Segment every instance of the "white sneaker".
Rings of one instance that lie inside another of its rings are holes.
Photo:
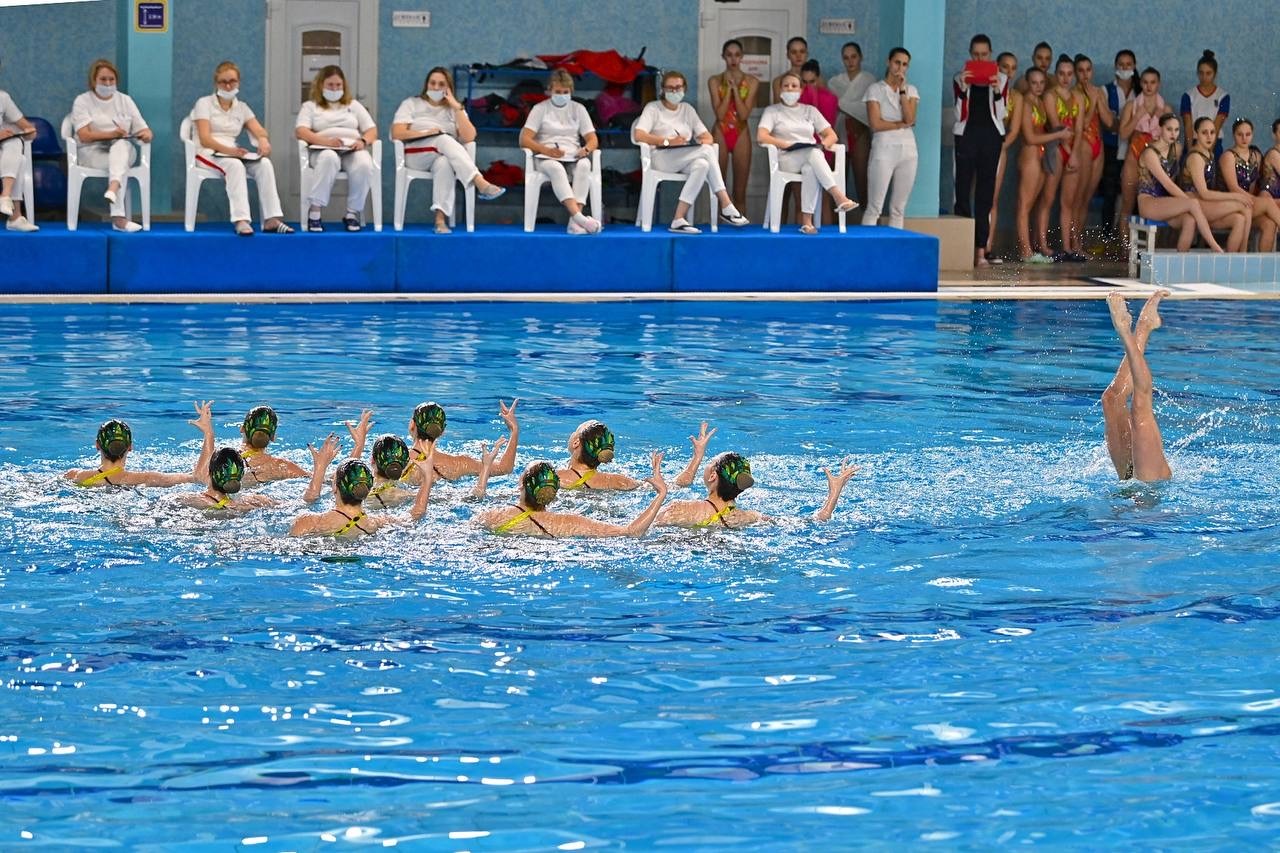
[[[676,233],[696,235],[701,233],[701,230],[693,225],[683,218],[679,218],[672,221],[668,229],[671,232]]]
[[[594,234],[600,232],[602,229],[601,223],[593,217],[586,216],[581,224],[581,226],[586,234]]]
[[[112,227],[114,231],[128,233],[133,233],[142,231],[142,226],[135,222],[127,220],[124,226],[120,226],[113,223]]]
[[[587,233],[584,228],[572,219],[570,219],[567,226],[567,233],[570,235],[583,235]]]
[[[25,216],[21,216],[10,220],[6,224],[6,229],[10,231],[23,232],[28,233],[38,231],[39,227],[33,223],[27,220]]]
[[[13,215],[13,205],[12,200],[9,196],[0,197],[0,215],[3,215],[7,217]]]
[[[116,192],[110,190],[104,191],[103,197],[111,204],[115,204],[118,198]]]

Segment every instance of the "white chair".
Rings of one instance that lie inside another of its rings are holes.
[[[408,191],[411,183],[415,180],[433,180],[433,174],[429,171],[413,169],[405,166],[405,143],[400,140],[392,140],[394,149],[395,175],[395,191],[393,221],[394,230],[398,232],[403,230]],[[474,232],[475,196],[476,192],[474,182],[464,184],[464,190],[466,209],[466,232]],[[476,152],[476,144],[473,140],[464,146],[474,162]],[[451,228],[456,226],[456,198],[454,210],[448,211],[448,221]],[[423,141],[421,145],[430,146],[430,141]]]
[[[61,123],[61,133],[66,151],[67,161],[67,230],[77,231],[83,181],[87,178],[110,178],[107,170],[80,165],[78,159],[78,142],[72,130],[71,119],[68,114]],[[126,219],[131,216],[131,207],[128,183],[131,178],[138,183],[140,193],[142,214],[142,229],[149,232],[151,223],[150,178],[150,164],[151,144],[147,142],[137,142],[140,151],[137,165],[127,170],[122,189]]]
[[[548,179],[535,168],[535,155],[530,149],[523,149],[525,154],[525,193],[524,232],[532,232],[535,228],[541,188]],[[592,174],[589,195],[589,202],[592,215],[604,226],[602,193],[601,151],[597,149],[592,152],[591,167]],[[572,170],[567,168],[570,179],[572,181]]]
[[[373,208],[374,232],[381,232],[383,224],[382,201],[382,140],[374,140],[368,151],[372,157],[374,174],[371,179],[370,196]],[[297,140],[300,172],[300,216],[303,222],[304,230],[308,212],[307,193],[311,183],[313,171],[309,162],[309,147],[307,142]],[[339,170],[336,180],[345,180],[347,176],[345,171]]]
[[[224,176],[222,172],[201,163],[199,152],[200,147],[194,122],[189,114],[181,123],[179,135],[185,150],[186,178],[184,220],[184,229],[188,232],[194,231],[200,187],[204,180],[223,180]],[[253,180],[252,175],[247,175],[249,180]],[[256,140],[251,143],[256,145]]]
[[[652,157],[654,146],[636,140],[634,124],[631,130],[631,141],[639,147],[642,175],[642,179],[636,223],[644,233],[651,231],[658,186],[662,181],[687,182],[688,175],[677,172],[668,172],[652,168]],[[710,210],[710,228],[713,233],[718,231],[719,204],[718,199],[707,183],[706,187],[709,196]],[[712,144],[713,157],[718,158],[718,145]]]
[[[768,156],[770,180],[763,226],[773,233],[779,233],[782,214],[784,189],[787,184],[802,181],[802,175],[798,172],[784,172],[779,167],[779,152],[776,146],[763,144]],[[845,166],[846,148],[844,144],[837,144],[833,150],[835,157],[834,173],[837,187],[843,192],[845,188]],[[821,228],[822,213],[822,205],[830,202],[824,190],[813,219],[815,228]],[[839,234],[846,233],[846,212],[837,212]]]

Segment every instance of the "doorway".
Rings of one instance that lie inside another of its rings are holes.
[[[750,117],[751,135],[742,141],[755,146],[754,133],[763,108],[770,103],[772,79],[790,66],[786,58],[786,41],[796,35],[807,36],[807,0],[738,0],[728,3],[717,0],[700,0],[700,28],[698,73],[699,113],[709,128],[714,122],[708,91],[708,79],[723,70],[721,51],[724,41],[737,38],[744,46],[743,70],[761,80],[758,100]],[[755,222],[761,221],[768,189],[768,163],[763,151],[753,147],[746,215]]]
[[[287,218],[298,219],[300,215],[300,167],[294,129],[301,102],[307,99],[312,78],[321,67],[331,64],[341,65],[355,98],[377,114],[377,92],[378,0],[267,0],[266,57],[267,81],[265,93],[266,126],[273,142],[273,157],[282,204]],[[335,184],[331,206],[345,205],[345,183]]]

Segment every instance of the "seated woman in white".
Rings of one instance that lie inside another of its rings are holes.
[[[779,166],[784,171],[800,173],[803,177],[801,184],[801,234],[817,234],[813,219],[819,197],[819,186],[831,195],[839,212],[850,212],[858,206],[836,184],[835,175],[823,155],[823,150],[832,151],[837,141],[836,133],[815,106],[799,104],[803,84],[797,74],[786,72],[780,79],[780,102],[766,108],[758,125],[757,140],[760,145],[773,145],[778,148]],[[815,137],[821,140],[820,147],[815,141]]]
[[[240,72],[235,63],[227,61],[218,65],[214,73],[215,93],[201,98],[195,104],[192,115],[200,148],[197,162],[222,174],[230,207],[230,218],[238,235],[253,236],[246,178],[252,177],[256,183],[265,233],[293,233],[294,229],[284,222],[272,164],[269,158],[271,147],[267,132],[248,105],[238,99]],[[258,141],[256,154],[238,144],[238,137],[245,128]]]
[[[662,171],[687,174],[688,178],[680,194],[674,218],[669,228],[672,232],[694,234],[701,232],[687,220],[690,208],[700,192],[704,182],[709,182],[720,203],[720,216],[726,222],[739,227],[750,223],[737,209],[727,191],[717,157],[712,147],[713,137],[692,107],[683,102],[687,88],[687,80],[680,71],[668,71],[662,77],[662,99],[646,105],[635,125],[634,140],[655,146],[652,162],[654,167]]]
[[[430,172],[432,176],[432,205],[435,221],[435,233],[450,234],[447,220],[455,205],[455,180],[474,184],[481,200],[493,200],[505,193],[505,189],[489,182],[481,175],[465,145],[475,140],[476,131],[463,106],[456,98],[452,79],[448,69],[436,67],[428,72],[421,95],[405,99],[395,113],[391,133],[392,139],[405,142],[405,165],[411,169]]]
[[[377,138],[377,128],[368,110],[352,97],[343,72],[339,66],[329,65],[320,69],[313,79],[308,100],[302,104],[295,125],[296,137],[311,146],[309,155],[313,176],[312,185],[304,190],[308,207],[306,231],[323,232],[322,213],[329,200],[338,171],[346,172],[348,180],[347,208],[343,218],[345,230],[353,232],[361,231],[361,215],[371,187],[374,174],[374,164],[368,149]]]
[[[90,90],[77,96],[71,110],[72,129],[78,141],[78,159],[84,166],[108,171],[108,187],[104,195],[109,203],[114,231],[139,232],[142,226],[125,218],[125,195],[127,190],[122,189],[126,173],[136,162],[138,153],[132,139],[150,142],[154,137],[135,103],[129,96],[117,90],[118,70],[109,60],[99,59],[92,64],[89,75]]]
[[[23,139],[34,136],[36,129],[25,117],[7,92],[0,90],[0,214],[7,216],[6,230],[22,232],[33,232],[40,229],[24,216],[21,207],[23,203],[31,204],[33,200],[22,198],[20,185],[18,198],[14,199],[14,187],[18,177],[24,171],[24,154]]]
[[[583,214],[582,207],[588,198],[591,182],[591,155],[598,147],[598,138],[586,109],[583,105],[572,100],[574,84],[572,76],[562,69],[555,69],[550,75],[548,89],[550,97],[532,108],[520,135],[520,147],[534,151],[536,167],[550,181],[553,191],[570,215],[568,234],[586,234],[599,232],[602,226],[596,219]],[[574,163],[574,175],[571,187],[565,163]]]

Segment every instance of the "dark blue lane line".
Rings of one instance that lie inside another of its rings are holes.
[[[718,746],[695,756],[674,755],[665,759],[630,761],[613,754],[556,759],[567,768],[563,776],[541,779],[539,784],[606,784],[629,785],[673,779],[706,778],[710,780],[738,781],[776,775],[852,772],[922,766],[949,766],[974,762],[978,758],[989,761],[1017,759],[1080,759],[1150,749],[1168,749],[1192,742],[1231,737],[1280,737],[1280,721],[1201,735],[1187,735],[1145,728],[1162,721],[1145,721],[1140,725],[1118,729],[1049,735],[1020,735],[956,745],[929,745],[890,751],[868,749],[865,742],[845,741]],[[154,765],[148,768],[92,766],[34,765],[0,777],[12,781],[26,775],[42,778],[39,785],[6,788],[0,801],[107,793],[123,803],[133,801],[143,792],[163,792],[168,796],[191,789],[165,786],[167,781],[210,772],[224,773],[282,761],[339,756],[367,769],[364,757],[454,758],[465,754],[519,758],[517,752],[488,750],[460,751],[391,750],[382,752],[322,750],[318,751],[268,751],[257,757]],[[318,776],[291,770],[257,772],[254,779],[202,787],[229,789],[310,789],[366,787],[385,788],[412,785],[482,785],[479,776],[464,782],[452,774],[424,780],[363,769],[359,775]],[[75,783],[76,777],[148,775],[162,773],[165,779],[127,787]],[[62,780],[65,788],[49,788],[51,776]],[[591,771],[573,772],[574,766],[589,767]],[[1229,716],[1204,718],[1232,722]]]

